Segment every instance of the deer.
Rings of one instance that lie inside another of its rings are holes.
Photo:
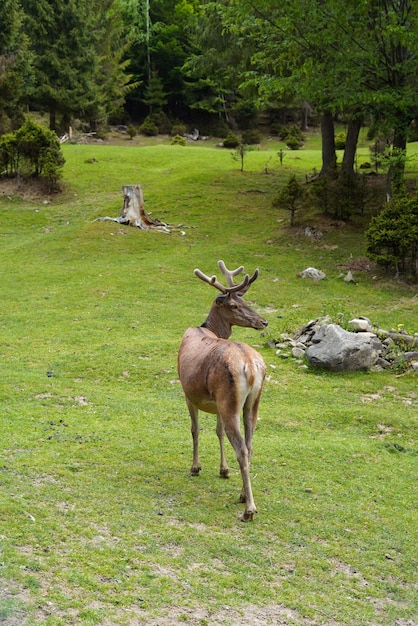
[[[250,478],[250,466],[253,434],[258,418],[258,409],[267,367],[262,357],[255,349],[242,342],[229,340],[233,325],[261,330],[267,327],[268,322],[243,301],[242,297],[260,274],[257,268],[251,278],[247,273],[239,284],[234,284],[234,278],[244,270],[243,265],[234,270],[229,270],[221,259],[218,265],[226,280],[227,286],[220,283],[215,275],[209,277],[198,269],[193,272],[198,278],[221,292],[214,300],[206,320],[198,327],[190,327],[184,333],[178,353],[178,372],[191,420],[191,430],[193,442],[193,460],[190,472],[191,476],[198,476],[201,470],[199,455],[199,410],[217,415],[216,431],[220,446],[220,477],[229,479],[229,468],[225,457],[224,437],[225,433],[235,452],[242,476],[242,489],[239,501],[245,504],[245,509],[240,521],[252,521],[257,510],[254,501]],[[240,421],[241,411],[243,415],[244,438],[240,431]]]

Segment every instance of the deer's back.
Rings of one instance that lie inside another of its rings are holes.
[[[219,338],[212,332],[202,327],[192,328],[186,330],[181,343],[178,358],[178,372],[185,395],[194,405],[205,411],[213,413],[218,413],[218,404],[227,397],[232,404],[238,402],[242,406],[249,393],[256,397],[261,391],[266,369],[263,358],[256,350],[244,343]]]

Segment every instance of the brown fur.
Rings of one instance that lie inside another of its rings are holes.
[[[187,329],[183,336],[178,355],[178,372],[191,418],[191,427],[193,439],[193,460],[191,475],[198,475],[201,469],[198,450],[199,428],[198,410],[217,415],[217,434],[219,439],[221,454],[220,475],[228,478],[229,471],[225,456],[224,445],[224,436],[225,432],[234,449],[240,466],[243,484],[240,500],[246,504],[242,521],[252,520],[256,510],[251,487],[249,471],[252,449],[252,438],[258,415],[258,408],[266,371],[266,366],[260,354],[245,343],[228,340],[233,324],[262,330],[268,323],[248,306],[236,292],[232,293],[226,288],[210,279],[204,278],[207,282],[226,292],[215,300],[205,323],[200,327]],[[244,439],[240,432],[240,415],[242,411],[244,426]],[[248,275],[244,288],[248,289]]]

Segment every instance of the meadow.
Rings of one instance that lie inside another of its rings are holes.
[[[380,271],[354,271],[355,284],[344,282],[339,275],[365,256],[364,217],[345,224],[314,215],[297,216],[297,227],[289,228],[289,213],[271,208],[271,197],[292,171],[302,178],[320,164],[319,137],[312,137],[303,150],[286,153],[281,167],[274,141],[246,154],[244,173],[228,151],[205,142],[172,147],[168,141],[144,142],[139,138],[119,145],[63,145],[65,164],[62,194],[48,196],[3,192],[0,196],[0,261],[2,304],[0,315],[1,462],[0,467],[0,623],[10,626],[127,625],[222,625],[367,626],[417,626],[417,375],[410,370],[335,374],[305,368],[304,363],[279,357],[272,346],[282,333],[292,333],[309,320],[327,314],[345,319],[363,314],[384,328],[399,327],[418,333],[417,288]],[[268,369],[255,438],[251,476],[258,513],[253,523],[240,523],[240,474],[229,443],[230,480],[218,479],[219,455],[214,416],[202,415],[201,452],[203,471],[198,478],[189,476],[192,454],[189,418],[176,371],[176,353],[185,328],[203,323],[216,292],[193,275],[196,266],[209,275],[216,273],[218,258],[232,268],[242,264],[250,274],[257,266],[261,272],[245,299],[270,322],[265,332],[235,328],[233,336],[258,348]],[[97,219],[104,216],[118,216],[122,205],[121,187],[127,184],[142,184],[146,210],[154,217],[177,226],[170,234],[140,230]],[[296,275],[308,265],[323,270],[328,278],[315,284]],[[315,242],[304,235],[304,225],[319,225],[325,236]],[[414,178],[414,161],[408,169]]]

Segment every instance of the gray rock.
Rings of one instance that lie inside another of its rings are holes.
[[[334,371],[351,371],[369,369],[376,364],[382,349],[382,345],[379,339],[373,333],[353,333],[346,331],[336,324],[321,326],[312,338],[312,344],[306,351],[306,356],[311,365],[315,367],[327,369]]]
[[[325,273],[312,267],[309,267],[299,273],[299,276],[303,278],[310,278],[315,281],[318,281],[323,279],[327,277],[326,276]]]
[[[371,322],[368,318],[364,317],[360,317],[352,319],[348,322],[348,326],[351,331],[360,332],[368,332],[372,331],[372,326]]]
[[[300,347],[293,347],[291,352],[293,357],[298,358],[303,357],[305,354],[305,350]]]

